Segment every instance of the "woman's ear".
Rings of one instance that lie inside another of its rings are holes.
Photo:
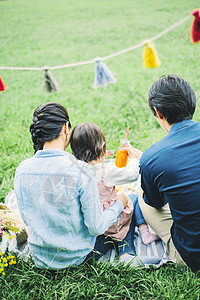
[[[64,125],[64,132],[66,135],[67,136],[71,135],[70,134],[69,122],[67,121]]]
[[[63,126],[64,140],[64,145],[65,143],[64,149],[66,149],[69,144],[70,140],[71,133],[69,125],[69,124],[68,120]]]

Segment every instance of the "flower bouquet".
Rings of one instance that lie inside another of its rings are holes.
[[[5,275],[5,268],[9,265],[16,264],[15,256],[14,255],[10,255],[6,256],[5,253],[8,247],[8,251],[15,251],[17,247],[17,244],[21,243],[27,239],[27,234],[25,228],[25,226],[22,220],[20,214],[16,213],[3,204],[0,204],[0,274]]]
[[[18,232],[19,230],[18,226],[17,228],[17,223],[15,219],[16,219],[13,215],[12,211],[4,205],[2,204],[0,204],[0,237],[4,231],[8,233],[11,231]]]
[[[27,240],[28,235],[25,229],[25,225],[19,213],[12,210],[5,205],[4,204],[0,204],[0,242],[2,242],[4,236],[6,235],[11,240],[13,236],[13,233],[15,233],[16,241],[17,245]],[[1,248],[1,243],[0,246]]]
[[[4,253],[7,247],[7,245],[8,239],[14,241],[14,238],[16,241],[16,236],[13,234],[19,231],[19,229],[14,221],[11,217],[10,215],[11,211],[4,205],[0,203],[0,272],[4,277],[5,275],[5,270],[9,265],[16,264],[15,256],[13,255],[9,255],[7,257]]]

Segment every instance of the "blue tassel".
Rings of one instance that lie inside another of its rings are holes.
[[[117,81],[116,79],[106,65],[107,64],[102,63],[100,58],[96,58],[95,60],[96,64],[96,69],[94,85],[93,87],[95,88],[99,88],[100,86],[104,86],[110,83],[115,83]]]

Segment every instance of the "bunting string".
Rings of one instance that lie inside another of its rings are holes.
[[[149,39],[148,39],[144,42],[142,42],[136,45],[131,47],[118,52],[110,55],[103,58],[102,57],[102,61],[105,61],[112,58],[126,53],[130,51],[134,50],[143,46],[148,40],[148,43],[152,42],[158,39],[162,36],[171,31],[177,27],[178,27],[185,22],[190,18],[192,17],[190,16],[188,16],[178,22],[174,24],[168,28],[164,30],[155,36]]]
[[[151,44],[153,42],[169,32],[173,30],[181,25],[187,21],[191,16],[189,15],[184,18],[162,31],[156,35],[133,46],[122,50],[107,56],[100,58],[95,58],[90,60],[62,65],[47,67],[49,66],[39,67],[0,67],[0,70],[10,70],[33,71],[44,71],[44,78],[45,82],[44,87],[45,91],[50,92],[54,92],[59,89],[57,84],[53,76],[50,72],[50,70],[55,70],[60,69],[69,68],[91,64],[96,63],[96,70],[94,84],[93,88],[98,88],[98,87],[107,85],[109,83],[115,83],[117,80],[107,66],[103,62],[116,57],[145,46],[143,55],[144,61],[144,66],[148,68],[154,68],[160,65],[160,61],[157,53],[155,49]],[[200,39],[198,30],[196,23],[193,26],[194,30],[195,42]],[[199,18],[200,9],[196,9],[193,15],[197,18]],[[3,87],[1,90],[2,91],[6,90]],[[199,22],[199,20],[195,20],[195,22]],[[4,83],[4,87],[8,88]]]
[[[186,16],[185,18],[174,24],[168,28],[164,30],[155,36],[149,39],[148,38],[144,43],[144,41],[138,44],[115,53],[105,57],[101,58],[101,61],[105,61],[115,57],[126,53],[134,50],[143,46],[146,42],[146,41],[151,42],[152,42],[158,39],[162,36],[169,32],[178,27],[188,20],[192,16]],[[58,69],[69,68],[78,66],[91,64],[95,62],[95,59],[91,59],[93,60],[90,60],[79,62],[62,65],[58,66],[46,67],[0,67],[1,70],[22,70],[27,71],[25,70],[36,71],[43,71],[47,69],[50,70],[54,70]]]

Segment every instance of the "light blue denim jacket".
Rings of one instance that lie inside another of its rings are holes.
[[[89,252],[93,249],[97,236],[104,233],[109,227],[117,221],[119,215],[123,209],[122,203],[118,201],[108,209],[103,212],[101,208],[96,180],[91,166],[84,162],[78,160],[72,155],[64,151],[56,149],[38,151],[35,156],[22,162],[18,167],[16,171],[14,184],[20,212],[25,223],[28,227],[28,231],[29,235],[28,240],[35,264],[40,267],[59,269],[65,268],[70,265],[77,265],[83,262]]]

